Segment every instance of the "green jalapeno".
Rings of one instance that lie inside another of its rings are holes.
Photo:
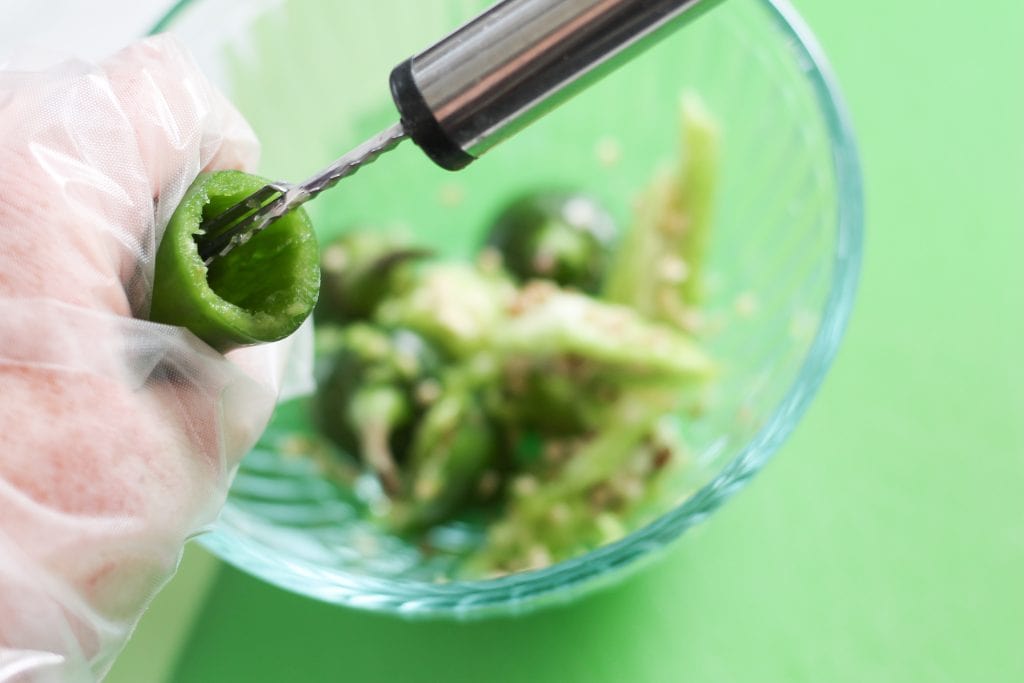
[[[335,350],[327,362],[331,369],[319,388],[316,404],[316,418],[322,431],[347,453],[359,457],[375,471],[388,495],[397,495],[401,488],[400,466],[404,461],[416,422],[431,401],[424,400],[422,388],[425,383],[434,382],[440,367],[439,356],[421,337],[407,330],[386,331],[365,323],[356,323],[333,334],[330,346]]]
[[[605,424],[592,436],[579,442],[555,471],[544,474],[537,472],[521,473],[511,482],[508,506],[501,520],[489,530],[487,542],[471,566],[478,568],[498,568],[508,571],[536,568],[575,555],[582,549],[614,540],[624,529],[624,524],[646,501],[645,490],[659,472],[662,445],[653,443],[652,436],[659,417],[674,403],[672,393],[659,388],[637,390],[609,406]]]
[[[298,209],[279,219],[248,241],[206,266],[199,255],[197,241],[209,237],[201,232],[200,225],[205,217],[214,216],[266,185],[265,179],[237,171],[218,171],[200,175],[191,186],[171,218],[157,252],[150,319],[156,322],[186,327],[212,347],[223,352],[235,347],[278,340],[294,332],[309,315],[317,301],[320,275],[317,243],[311,222],[304,210]]]
[[[521,281],[536,279],[550,279],[561,285],[589,292],[597,291],[604,277],[611,245],[617,234],[616,226],[609,213],[592,198],[580,193],[566,192],[538,192],[520,198],[509,205],[499,214],[488,235],[487,245],[497,249],[501,255],[504,266]]]
[[[409,485],[405,506],[396,509],[395,522],[403,528],[416,528],[441,521],[469,497],[480,477],[494,458],[496,451],[496,439],[494,429],[481,407],[477,395],[465,387],[449,385],[442,396],[431,406],[417,426],[416,433],[411,445]]]
[[[320,298],[316,310],[317,320],[341,323],[370,319],[381,301],[406,289],[412,281],[411,262],[429,255],[429,251],[412,247],[390,234],[367,230],[355,230],[343,234],[323,248],[321,261],[322,281]]]
[[[357,438],[361,456],[377,475],[385,491],[390,495],[397,495],[401,489],[401,481],[395,456],[391,445],[392,435],[397,428],[410,420],[412,409],[411,401],[398,385],[390,383],[361,385],[353,394],[350,402],[343,407],[343,419],[350,423]]]
[[[500,376],[485,392],[490,410],[512,433],[528,433],[536,429],[540,437],[554,437],[584,432],[599,423],[602,408],[618,394],[617,374],[581,356],[563,355],[546,355],[540,350],[535,354],[512,355],[499,365]]]

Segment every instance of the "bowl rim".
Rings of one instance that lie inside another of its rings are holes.
[[[783,35],[789,38],[797,59],[801,60],[829,134],[837,187],[837,238],[833,256],[834,276],[817,333],[790,388],[763,426],[732,460],[687,500],[645,526],[612,543],[545,568],[489,579],[436,584],[419,581],[384,579],[330,570],[265,552],[264,547],[228,527],[235,512],[228,503],[218,520],[199,537],[200,542],[224,561],[284,589],[335,604],[414,617],[477,618],[494,614],[514,614],[565,601],[621,578],[625,569],[636,570],[690,527],[702,521],[743,486],[764,466],[797,424],[819,388],[834,357],[850,317],[861,264],[864,221],[862,172],[852,123],[829,62],[809,27],[788,0],[757,0]],[[149,29],[149,35],[167,30],[184,9],[203,0],[179,0]]]

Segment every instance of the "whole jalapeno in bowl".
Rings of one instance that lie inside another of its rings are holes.
[[[387,330],[366,323],[355,323],[342,330],[337,350],[327,362],[332,369],[320,385],[315,404],[316,418],[322,431],[343,450],[362,459],[375,473],[388,494],[397,494],[402,487],[399,467],[408,448],[416,423],[438,391],[437,382],[441,361],[435,350],[416,333],[405,329]]]
[[[322,282],[320,299],[315,310],[317,320],[342,324],[372,318],[381,301],[405,290],[413,283],[413,262],[430,255],[428,250],[410,245],[400,238],[390,233],[366,229],[356,229],[344,233],[323,247],[321,262]]]
[[[506,269],[520,280],[549,279],[563,286],[594,294],[601,287],[609,261],[611,246],[617,236],[617,228],[609,212],[592,197],[578,192],[544,191],[525,195],[507,205],[493,222],[485,244],[499,252]]]
[[[496,457],[497,441],[495,429],[482,407],[479,395],[472,387],[449,381],[437,401],[432,404],[418,424],[411,444],[408,468],[408,490],[402,504],[396,507],[391,521],[397,528],[406,530],[421,529],[445,519],[470,497],[480,478]]]

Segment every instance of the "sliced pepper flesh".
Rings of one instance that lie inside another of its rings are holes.
[[[680,110],[681,164],[656,175],[642,193],[637,204],[632,226],[615,255],[603,293],[606,300],[632,307],[650,319],[690,330],[689,312],[701,303],[704,286],[704,270],[711,231],[718,180],[719,152],[719,127],[698,96],[689,94],[682,99]]]
[[[185,327],[221,353],[236,347],[282,339],[296,330],[312,311],[318,298],[320,273],[317,242],[309,216],[300,208],[277,220],[259,234],[206,266],[199,255],[197,240],[205,238],[200,228],[203,218],[214,216],[266,185],[266,179],[238,171],[218,171],[200,174],[172,216],[157,252],[150,320]]]

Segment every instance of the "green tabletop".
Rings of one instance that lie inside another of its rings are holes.
[[[721,682],[826,681],[1010,683],[1024,680],[1024,365],[1019,356],[1024,325],[1024,203],[1024,5],[1018,0],[971,2],[796,0],[825,46],[847,96],[861,143],[866,180],[868,231],[863,281],[847,340],[817,400],[793,436],[754,483],[703,525],[685,534],[665,558],[624,583],[574,604],[522,618],[467,624],[408,622],[336,608],[279,591],[192,550],[183,571],[149,613],[110,681],[456,681]]]

